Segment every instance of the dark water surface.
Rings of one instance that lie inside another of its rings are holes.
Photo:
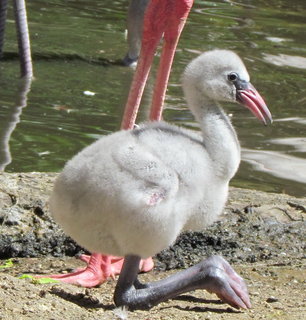
[[[34,61],[35,80],[28,95],[27,106],[22,109],[21,104],[18,58],[13,55],[17,48],[13,15],[10,7],[6,31],[5,58],[0,64],[0,167],[9,172],[32,171],[59,171],[67,160],[84,147],[102,135],[115,131],[119,126],[133,71],[117,64],[125,54],[127,47],[124,34],[127,6],[127,1],[36,0],[27,2],[29,23]],[[243,161],[232,185],[274,192],[284,192],[298,196],[305,196],[306,190],[306,0],[281,0],[204,1],[196,1],[178,47],[166,101],[164,118],[168,121],[196,129],[196,125],[185,104],[180,86],[180,75],[187,63],[202,51],[214,48],[225,48],[234,50],[243,57],[255,86],[265,98],[274,118],[273,126],[265,127],[246,110],[236,105],[228,106],[227,111],[233,115],[233,121],[241,141]],[[145,119],[154,80],[150,79],[145,95],[140,120]]]

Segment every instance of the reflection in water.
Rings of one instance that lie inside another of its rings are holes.
[[[242,149],[242,159],[247,162],[251,164],[256,170],[264,172],[283,179],[291,180],[302,183],[306,183],[306,163],[305,159],[287,155],[280,152],[260,150]]]
[[[11,136],[16,126],[20,121],[20,117],[22,110],[27,104],[27,96],[30,91],[31,85],[31,79],[26,77],[23,79],[21,79],[18,88],[16,105],[11,109],[9,114],[7,118],[7,122],[1,127],[0,132],[0,170],[3,171],[7,165],[11,163],[12,159],[10,151],[9,142]]]
[[[298,124],[306,125],[306,118],[296,117],[289,117],[287,118],[280,118],[273,121],[276,122],[294,122]]]
[[[283,38],[279,37],[266,37],[266,39],[272,42],[277,43],[281,43],[287,41],[292,41],[292,39]]]
[[[274,139],[270,139],[269,142],[276,144],[282,145],[286,145],[294,148],[295,151],[300,152],[306,152],[306,137],[294,137],[292,138],[284,138]]]
[[[264,60],[277,66],[286,66],[298,68],[302,69],[306,69],[306,59],[305,57],[297,56],[292,56],[284,54],[273,55],[271,54],[264,53],[263,56]]]

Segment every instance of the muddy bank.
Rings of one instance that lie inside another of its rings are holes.
[[[223,215],[219,221],[202,232],[187,233],[180,236],[176,243],[156,256],[156,267],[161,270],[168,270],[176,268],[184,268],[197,262],[208,255],[221,254],[233,263],[248,262],[252,263],[270,260],[284,262],[305,257],[305,228],[306,198],[297,198],[280,194],[271,194],[250,190],[231,188],[229,200]],[[48,207],[48,198],[51,191],[56,174],[52,173],[29,173],[15,174],[0,173],[0,259],[5,259],[13,257],[36,257],[51,255],[55,257],[68,256],[73,256],[83,251],[77,244],[63,233],[50,217]]]
[[[156,269],[148,274],[141,275],[142,281],[151,281],[160,279],[172,273],[174,268],[184,268],[195,263],[209,255],[220,254],[227,258],[248,283],[253,309],[246,311],[237,311],[222,303],[214,296],[201,289],[160,304],[149,311],[128,312],[128,319],[161,319],[165,320],[180,319],[219,319],[233,320],[264,319],[303,320],[306,311],[305,288],[305,229],[306,198],[295,198],[291,196],[231,188],[229,200],[222,217],[217,223],[200,233],[188,233],[181,235],[175,244],[155,257]],[[50,217],[48,207],[48,199],[56,174],[40,173],[30,173],[14,174],[0,173],[0,260],[0,303],[1,307],[0,318],[4,320],[25,319],[52,319],[56,320],[81,319],[119,319],[114,312],[115,307],[112,298],[115,282],[110,280],[98,288],[86,289],[64,284],[39,284],[17,277],[22,274],[47,274],[67,272],[83,265],[81,261],[67,257],[82,252],[81,248],[63,233]],[[13,258],[7,268],[3,267],[7,258]]]
[[[278,320],[304,320],[306,309],[304,274],[305,268],[301,263],[284,266],[274,265],[271,260],[269,263],[251,263],[234,265],[236,270],[247,282],[253,308],[246,311],[238,311],[221,302],[216,296],[203,290],[192,292],[160,304],[148,311],[125,312],[129,320],[249,320],[269,319]],[[35,273],[44,272],[48,274],[74,268],[82,264],[74,258],[64,258],[43,257],[39,258],[14,258],[13,266],[0,272],[0,319],[7,320],[36,320],[40,319],[53,320],[120,320],[114,313],[115,308],[112,297],[116,281],[109,280],[98,288],[87,289],[65,284],[36,284],[24,279],[22,280],[16,277],[21,273]],[[154,271],[140,276],[141,280],[146,282],[164,278],[175,271]]]

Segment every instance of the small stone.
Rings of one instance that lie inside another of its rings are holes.
[[[42,298],[46,297],[47,293],[45,290],[41,290],[39,293],[39,296]]]
[[[271,303],[277,302],[280,300],[272,296],[268,298],[267,298],[266,302]]]
[[[42,217],[44,215],[44,211],[42,207],[38,206],[37,205],[34,209],[34,212],[37,216]]]

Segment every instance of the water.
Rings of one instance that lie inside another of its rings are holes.
[[[10,7],[7,25],[5,49],[6,59],[0,63],[0,164],[7,172],[36,171],[59,171],[67,160],[84,147],[102,135],[118,130],[133,71],[119,65],[118,61],[125,55],[126,47],[124,36],[127,1],[95,1],[59,0],[39,1],[27,1],[34,65],[35,79],[27,96],[27,103],[20,97],[19,62],[13,55],[17,48],[13,15]],[[230,105],[225,109],[231,114],[241,142],[243,160],[239,171],[232,182],[233,186],[252,188],[272,192],[283,192],[298,196],[304,196],[306,192],[306,94],[306,4],[304,0],[244,1],[196,1],[179,44],[167,94],[164,117],[167,121],[197,129],[193,119],[186,107],[180,87],[180,75],[186,64],[200,52],[214,48],[225,48],[234,50],[243,57],[255,86],[265,98],[275,120],[272,126],[264,127],[246,110],[236,105]],[[139,121],[146,118],[153,84],[154,68],[145,95]]]

